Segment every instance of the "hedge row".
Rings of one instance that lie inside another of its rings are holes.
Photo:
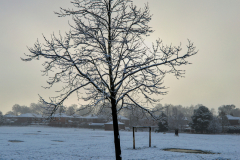
[[[228,131],[226,132],[231,133],[240,133],[240,127],[229,126],[228,129]]]

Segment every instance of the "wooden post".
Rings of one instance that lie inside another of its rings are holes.
[[[151,127],[149,127],[149,147],[151,147]]]
[[[135,130],[134,132],[135,127],[133,127],[133,149],[135,149]]]
[[[137,129],[138,128],[149,128],[149,147],[151,147],[151,127],[147,126],[142,126],[138,127],[133,127],[133,149],[135,149],[135,132]]]

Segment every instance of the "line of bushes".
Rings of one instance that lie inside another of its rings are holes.
[[[228,131],[226,132],[231,133],[240,133],[240,126],[237,127],[233,126],[229,126],[228,129]]]

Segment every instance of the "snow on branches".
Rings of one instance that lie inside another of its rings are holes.
[[[139,9],[128,0],[119,0],[115,1],[101,0],[76,0],[70,3],[74,4],[75,10],[71,9],[61,9],[61,12],[56,13],[59,17],[72,16],[73,24],[70,24],[71,30],[64,35],[57,36],[53,34],[50,40],[44,37],[46,43],[42,44],[37,41],[33,47],[29,48],[30,54],[25,58],[21,59],[25,61],[42,58],[46,59],[43,72],[46,76],[51,71],[55,76],[49,77],[48,86],[50,88],[55,84],[62,81],[64,85],[58,97],[51,98],[51,102],[47,102],[41,97],[42,102],[52,107],[52,113],[74,92],[78,93],[78,98],[89,102],[88,107],[93,107],[100,104],[104,104],[105,101],[114,102],[115,108],[118,104],[118,112],[123,108],[130,104],[134,104],[149,113],[146,103],[151,104],[158,101],[159,95],[167,94],[162,80],[167,73],[172,73],[178,78],[183,76],[184,71],[178,69],[179,66],[189,64],[187,58],[196,54],[195,48],[192,42],[188,40],[187,50],[186,54],[181,52],[181,46],[164,46],[161,40],[157,40],[150,50],[144,43],[144,37],[153,32],[147,23],[151,20],[148,4],[143,9]]]

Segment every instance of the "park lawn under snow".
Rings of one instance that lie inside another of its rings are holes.
[[[115,155],[113,133],[112,131],[96,130],[89,129],[38,127],[5,127],[0,127],[0,160],[11,159],[15,160],[36,159],[44,160],[45,159],[57,160],[61,159],[100,160],[111,160],[115,159]],[[152,133],[152,147],[148,148],[149,136],[149,132],[136,132],[136,149],[133,149],[132,132],[124,131],[120,131],[121,145],[123,160],[149,159],[150,160],[154,159],[157,160],[167,159],[171,160],[173,159],[177,160],[186,159],[192,160],[205,159],[209,160],[224,159],[228,159],[235,160],[240,159],[240,135],[217,135],[195,134],[190,134],[180,133],[178,138],[172,133]],[[163,151],[164,148],[172,148],[195,149],[216,152],[221,154],[204,154],[182,153]],[[9,142],[9,140],[19,140],[24,142]]]

